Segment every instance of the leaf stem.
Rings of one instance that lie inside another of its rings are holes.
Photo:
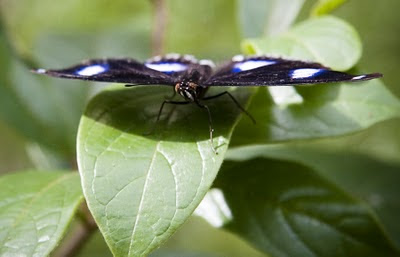
[[[164,50],[165,34],[167,23],[167,18],[168,20],[166,5],[165,0],[150,0],[152,3],[154,7],[153,29],[152,34],[152,55],[154,56],[163,54]]]

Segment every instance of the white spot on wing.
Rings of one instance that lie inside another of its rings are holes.
[[[297,69],[292,71],[291,75],[290,75],[292,79],[295,79],[308,78],[312,77],[323,71],[322,69],[304,68],[302,69]]]
[[[108,69],[108,66],[104,65],[97,64],[95,65],[84,67],[77,71],[76,74],[83,76],[91,76],[100,74],[104,72]]]
[[[357,76],[353,78],[351,79],[353,80],[359,80],[363,79],[367,77],[366,75],[359,75],[361,76]]]
[[[276,61],[262,60],[249,60],[247,61],[242,62],[238,63],[235,63],[233,67],[233,72],[237,72],[250,70],[265,66],[272,65],[276,63]]]
[[[36,73],[42,74],[46,73],[46,70],[44,69],[38,69],[37,68]]]
[[[170,63],[166,62],[164,63],[146,63],[145,66],[151,69],[166,73],[170,73],[183,71],[187,69],[187,65],[180,63]]]

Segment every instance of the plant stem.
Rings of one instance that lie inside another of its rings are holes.
[[[72,257],[76,256],[85,244],[97,229],[97,226],[87,207],[86,202],[84,202],[81,206],[79,214],[80,220],[79,224],[78,224],[67,238],[62,244],[55,252],[52,256],[59,257]]]
[[[150,0],[152,3],[154,7],[153,29],[152,34],[152,55],[154,56],[163,54],[164,50],[165,37],[165,33],[167,24],[167,12],[165,0]]]

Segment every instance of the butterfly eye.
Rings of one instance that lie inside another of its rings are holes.
[[[83,67],[75,72],[77,75],[86,76],[91,76],[100,74],[105,72],[110,69],[108,64],[97,64],[95,65],[94,65]]]

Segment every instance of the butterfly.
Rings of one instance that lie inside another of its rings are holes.
[[[190,55],[168,54],[164,56],[156,56],[142,63],[136,60],[127,58],[119,59],[92,59],[65,69],[37,69],[32,72],[62,78],[104,82],[124,83],[128,87],[138,85],[163,85],[173,87],[174,91],[182,97],[184,101],[164,100],[159,110],[156,122],[158,122],[165,104],[183,105],[193,103],[207,111],[209,120],[209,127],[210,139],[213,147],[213,129],[211,113],[209,107],[203,102],[225,95],[229,96],[239,109],[255,123],[254,119],[227,90],[215,95],[206,96],[207,90],[213,86],[227,87],[232,86],[244,87],[251,86],[279,86],[313,84],[337,82],[349,82],[364,81],[382,77],[380,73],[353,75],[346,73],[332,70],[318,63],[263,56],[246,56],[239,55],[235,56],[229,61],[217,68],[211,60],[198,60]]]

